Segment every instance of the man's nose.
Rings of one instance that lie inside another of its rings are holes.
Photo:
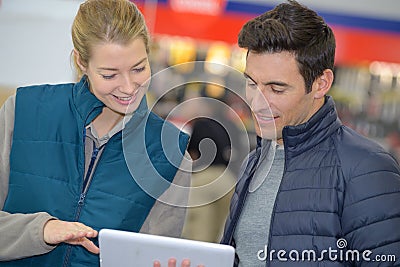
[[[269,102],[266,95],[261,92],[261,90],[256,90],[256,91],[253,96],[251,103],[251,108],[253,111],[254,112],[261,110],[269,109]]]

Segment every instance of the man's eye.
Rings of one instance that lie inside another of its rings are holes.
[[[273,88],[271,88],[272,92],[276,94],[281,94],[285,91],[281,90],[277,90]]]

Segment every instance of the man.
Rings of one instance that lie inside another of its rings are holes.
[[[335,39],[332,30],[316,12],[290,0],[244,24],[238,39],[239,46],[248,50],[244,75],[247,81],[246,96],[252,109],[258,141],[256,150],[252,152],[243,167],[231,204],[222,243],[235,246],[237,254],[235,266],[389,266],[400,265],[400,168],[394,158],[375,143],[343,125],[337,115],[333,99],[327,95],[334,78]]]

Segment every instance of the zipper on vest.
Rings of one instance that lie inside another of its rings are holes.
[[[83,183],[82,189],[78,202],[78,206],[75,217],[75,221],[78,221],[80,216],[81,211],[85,200],[86,194],[93,176],[92,173],[94,173],[96,160],[99,152],[105,145],[99,146],[101,147],[96,147],[96,145],[94,141],[93,142],[93,149],[87,173],[86,174]],[[72,248],[69,244],[66,251],[63,265],[64,267],[68,266]]]
[[[84,204],[85,194],[83,193],[81,193],[80,196],[78,203],[79,206],[82,206]],[[77,217],[79,217],[78,215]]]
[[[81,191],[80,197],[78,203],[79,206],[82,206],[84,203],[87,191],[89,186],[92,179],[92,174],[94,171],[94,166],[96,162],[97,157],[99,152],[102,147],[96,147],[94,140],[93,143],[93,149],[87,173],[83,182],[82,193]],[[79,217],[79,213],[78,212],[77,217]]]

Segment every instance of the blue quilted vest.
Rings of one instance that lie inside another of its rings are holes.
[[[89,91],[85,76],[79,83],[73,84],[31,86],[17,89],[14,132],[10,160],[10,178],[8,195],[3,210],[13,213],[31,213],[44,211],[62,220],[81,222],[96,229],[109,228],[138,232],[155,202],[155,199],[165,191],[174,177],[188,142],[188,136],[177,129],[148,110],[145,97],[130,121],[125,125],[125,129],[112,137],[106,145],[95,169],[87,193],[83,195],[85,127],[101,112],[104,105]],[[61,244],[49,253],[10,262],[2,262],[0,266],[30,266],[41,267],[74,266],[78,267],[99,266],[99,257],[86,251],[83,247]]]

